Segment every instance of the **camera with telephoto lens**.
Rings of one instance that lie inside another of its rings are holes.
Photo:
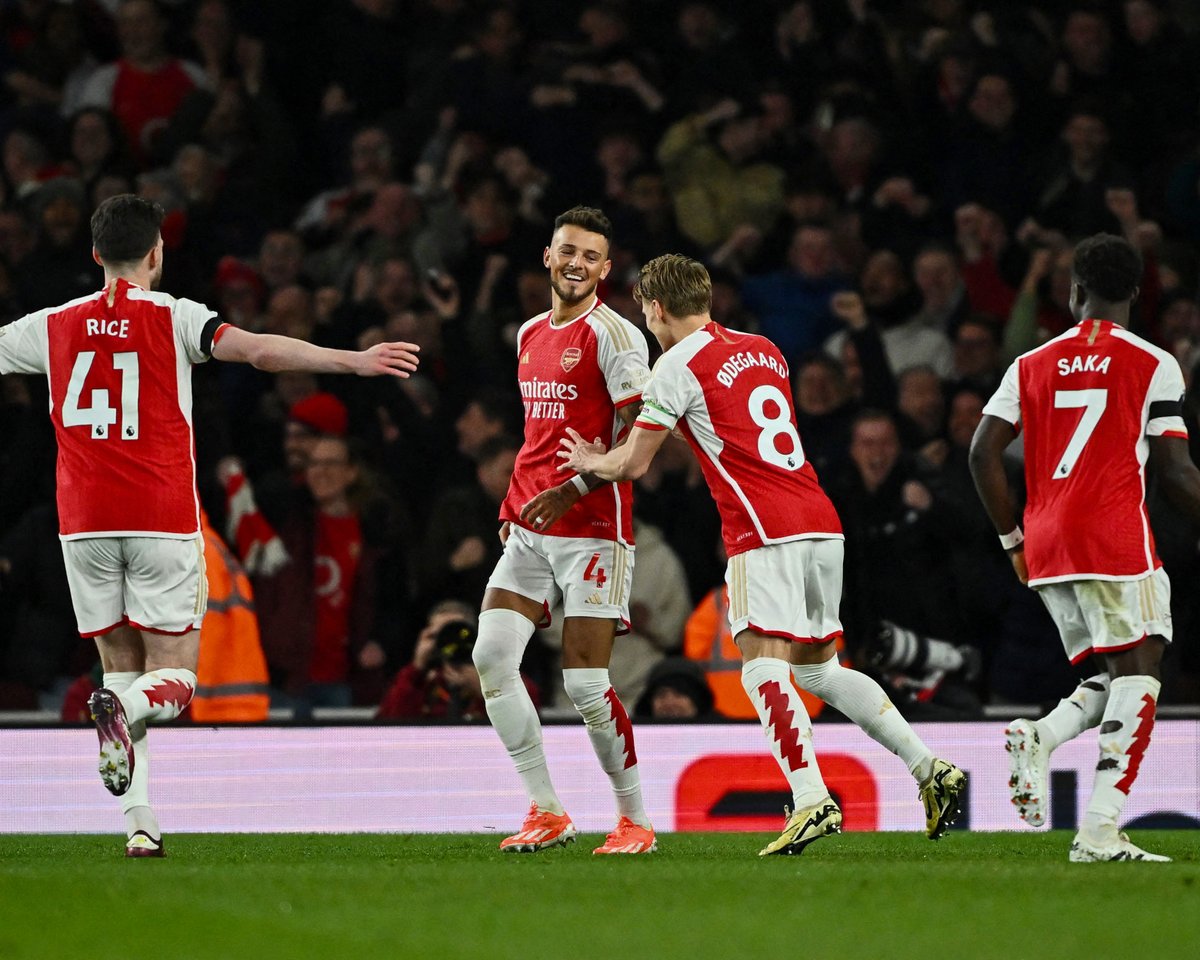
[[[432,665],[452,664],[458,666],[471,662],[473,649],[477,634],[477,627],[470,620],[458,619],[447,623],[439,629],[435,637],[435,644]]]

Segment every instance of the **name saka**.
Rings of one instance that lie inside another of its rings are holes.
[[[1071,358],[1058,358],[1057,363],[1059,375],[1065,376],[1073,373],[1092,372],[1103,374],[1107,374],[1112,357],[1108,356],[1101,357],[1096,355],[1090,355],[1085,357],[1077,355]]]

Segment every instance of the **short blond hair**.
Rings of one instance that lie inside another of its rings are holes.
[[[633,296],[639,302],[658,301],[666,312],[677,318],[705,314],[710,310],[712,298],[712,282],[707,269],[699,262],[681,254],[666,254],[651,260],[642,267],[633,289]]]

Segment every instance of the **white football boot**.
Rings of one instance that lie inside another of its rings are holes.
[[[1048,795],[1048,777],[1049,755],[1043,746],[1035,722],[1025,719],[1016,719],[1005,730],[1006,743],[1005,748],[1009,754],[1010,770],[1009,786],[1012,804],[1016,807],[1019,817],[1031,826],[1040,828],[1045,822],[1045,811]]]

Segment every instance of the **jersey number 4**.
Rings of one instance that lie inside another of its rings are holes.
[[[1082,390],[1059,390],[1054,393],[1054,404],[1056,408],[1082,408],[1084,412],[1062,456],[1053,473],[1053,479],[1060,480],[1069,477],[1090,437],[1094,431],[1106,407],[1108,390],[1104,389],[1084,389]]]
[[[108,439],[109,427],[117,422],[117,411],[109,404],[109,389],[96,388],[90,392],[90,405],[81,408],[80,400],[84,385],[95,358],[95,351],[83,351],[77,355],[69,381],[62,411],[62,418],[64,427],[87,426],[93,439]],[[113,368],[121,373],[120,422],[119,433],[122,439],[137,439],[139,432],[138,400],[139,396],[139,366],[137,352],[120,352],[112,355]]]
[[[603,568],[600,564],[600,553],[594,553],[585,571],[584,578],[585,582],[594,580],[597,587],[602,588],[607,581],[607,577]]]

